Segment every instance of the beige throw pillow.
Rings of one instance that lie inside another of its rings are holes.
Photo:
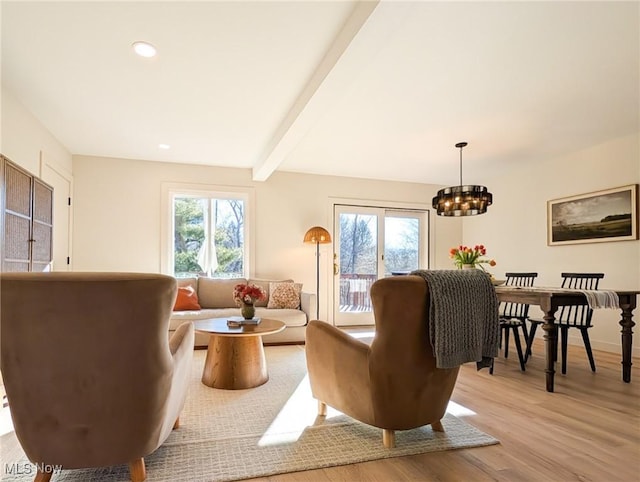
[[[270,294],[267,308],[278,309],[298,309],[300,305],[300,295],[302,287],[302,283],[284,282],[275,283],[271,282],[269,288]]]
[[[254,284],[260,287],[264,290],[266,294],[266,298],[263,300],[256,301],[255,306],[258,307],[267,307],[270,295],[270,284],[273,283],[289,282],[293,282],[293,279],[283,279],[279,280],[267,279],[256,279],[250,278],[248,281],[249,284]]]

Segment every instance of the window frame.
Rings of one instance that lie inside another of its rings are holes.
[[[249,279],[254,272],[255,240],[255,215],[255,193],[254,189],[246,187],[227,186],[203,184],[169,183],[162,183],[161,223],[160,272],[174,277],[174,217],[173,206],[175,197],[200,197],[226,199],[239,199],[244,201],[244,253],[242,278]]]

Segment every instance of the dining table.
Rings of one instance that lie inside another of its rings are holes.
[[[495,286],[497,297],[500,302],[513,302],[539,306],[544,314],[544,322],[543,326],[545,343],[546,387],[547,392],[554,392],[554,382],[558,335],[554,316],[559,307],[563,306],[588,305],[587,295],[583,291],[563,288],[543,287],[529,287],[507,286]],[[619,323],[621,327],[622,361],[622,380],[628,384],[631,380],[633,329],[634,324],[632,311],[637,307],[637,297],[640,291],[634,290],[607,290],[617,293],[621,317]]]

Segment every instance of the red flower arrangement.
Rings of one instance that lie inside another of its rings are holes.
[[[257,301],[266,299],[266,293],[261,287],[251,284],[239,284],[234,287],[233,296],[235,302],[239,306],[243,303],[252,305]]]
[[[450,249],[450,256],[454,261],[455,265],[460,269],[465,265],[471,265],[474,267],[479,267],[484,270],[481,264],[489,264],[489,266],[494,266],[497,264],[495,260],[480,259],[480,257],[486,255],[486,248],[482,245],[477,245],[472,248],[462,245]]]

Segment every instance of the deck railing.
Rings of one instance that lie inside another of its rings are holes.
[[[340,312],[351,311],[371,311],[372,309],[370,294],[371,285],[376,281],[377,277],[375,274],[340,274]]]

